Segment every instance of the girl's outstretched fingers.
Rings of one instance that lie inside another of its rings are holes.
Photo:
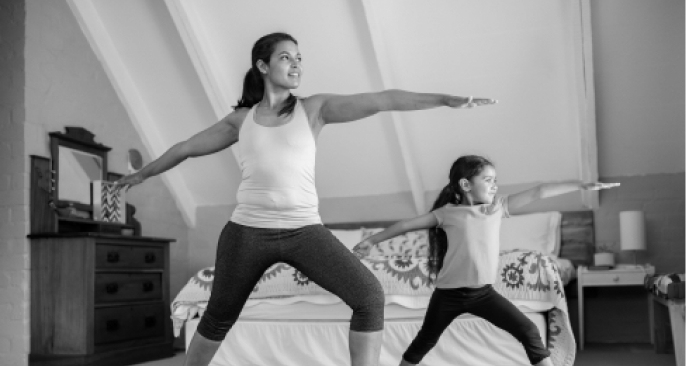
[[[473,105],[480,106],[489,105],[498,103],[498,101],[494,99],[478,98],[474,98],[472,102]]]
[[[484,98],[474,98],[473,96],[469,96],[466,102],[461,106],[459,107],[464,108],[470,108],[487,105],[493,104],[497,103],[497,100]]]

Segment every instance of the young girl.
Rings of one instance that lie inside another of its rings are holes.
[[[463,156],[456,160],[450,169],[449,182],[439,195],[430,213],[398,222],[381,232],[369,237],[354,247],[354,251],[358,257],[366,256],[375,244],[410,231],[429,229],[430,253],[429,271],[431,278],[435,280],[436,288],[430,300],[422,328],[402,357],[401,365],[416,365],[435,346],[440,336],[455,318],[466,312],[482,318],[511,334],[523,344],[530,362],[535,365],[552,365],[549,351],[545,348],[535,324],[531,321],[509,301],[491,287],[496,280],[499,251],[499,232],[502,217],[507,217],[517,209],[534,201],[578,190],[597,190],[616,186],[620,184],[585,183],[571,182],[542,184],[534,188],[508,196],[497,196],[496,172],[492,163],[483,157],[475,156]]]

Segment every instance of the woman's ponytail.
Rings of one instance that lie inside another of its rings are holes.
[[[264,81],[255,67],[249,69],[245,76],[243,86],[242,96],[233,109],[244,108],[252,108],[256,104],[260,102],[264,94]]]

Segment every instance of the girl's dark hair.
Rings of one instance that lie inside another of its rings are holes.
[[[240,108],[250,108],[261,101],[264,95],[264,80],[256,64],[259,59],[268,64],[277,44],[283,41],[290,41],[298,45],[297,41],[290,35],[285,33],[272,33],[262,37],[254,44],[251,54],[251,67],[246,74],[244,80],[242,96],[235,107],[233,105],[234,110]],[[297,98],[291,93],[284,103],[284,105],[278,113],[279,116],[292,113],[295,107]]]
[[[470,155],[459,157],[454,163],[450,169],[449,178],[449,182],[440,192],[431,209],[433,211],[448,204],[460,204],[464,198],[464,194],[459,184],[460,179],[465,179],[470,180],[477,175],[487,166],[494,166],[489,160],[480,156]],[[442,268],[448,245],[447,236],[445,232],[442,228],[436,227],[429,230],[429,260],[428,264],[429,276],[430,280],[435,280],[438,273]]]

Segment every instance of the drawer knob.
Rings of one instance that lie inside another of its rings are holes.
[[[619,276],[615,276],[613,279],[614,282],[618,282],[619,280]]]
[[[153,316],[148,316],[144,318],[145,327],[151,328],[149,327],[154,327],[156,324],[156,318]]]
[[[156,258],[155,254],[151,252],[147,252],[144,257],[145,263],[151,263],[155,262]]]
[[[107,262],[111,263],[115,263],[119,262],[120,256],[118,252],[111,251],[113,252],[107,252]]]
[[[116,283],[110,283],[106,285],[105,289],[108,294],[113,294],[118,292],[118,284]]]
[[[147,280],[144,284],[143,282],[143,291],[145,292],[149,292],[153,290],[154,288],[154,286],[152,282],[148,281]]]
[[[106,323],[106,330],[110,331],[114,331],[118,330],[120,325],[118,320],[108,320]]]

